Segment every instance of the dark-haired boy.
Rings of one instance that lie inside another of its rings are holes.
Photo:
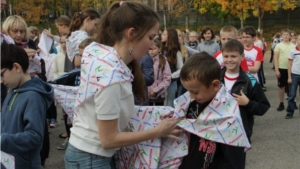
[[[186,114],[186,118],[191,119],[197,119],[202,111],[207,107],[219,91],[221,88],[221,71],[219,63],[212,57],[208,54],[204,52],[193,55],[193,56],[189,58],[181,70],[180,78],[181,82],[185,88],[189,91],[191,99],[195,99],[190,104]],[[239,147],[231,146],[219,143],[202,138],[194,134],[190,133],[189,146],[188,151],[188,155],[184,157],[179,169],[192,169],[196,168],[209,169],[207,168],[214,169],[218,168],[223,169],[243,169],[245,166],[245,155],[243,147]]]
[[[257,81],[255,77],[248,73],[246,73],[241,69],[240,64],[244,57],[244,47],[239,41],[235,40],[230,40],[224,45],[222,50],[225,67],[222,70],[221,82],[224,84],[227,89],[227,91],[231,93],[236,99],[239,104],[240,112],[244,127],[249,141],[251,136],[254,122],[254,115],[258,115],[261,116],[265,114],[270,107],[270,103],[269,102]]]
[[[28,56],[24,49],[12,44],[3,43],[1,46],[1,79],[4,85],[8,87],[9,91],[3,103],[3,107],[1,115],[1,150],[14,156],[16,169],[40,169],[41,166],[40,153],[43,143],[46,115],[46,111],[50,106],[54,99],[53,87],[38,78],[31,78],[28,72],[29,61]]]
[[[250,73],[256,78],[259,83],[263,86],[263,82],[260,82],[258,77],[259,73],[258,73],[260,69],[261,65],[264,60],[263,54],[262,50],[258,47],[254,46],[254,43],[256,35],[256,31],[254,27],[250,26],[245,26],[242,30],[242,36],[244,48],[244,54],[247,61],[247,64],[249,69],[249,73]]]

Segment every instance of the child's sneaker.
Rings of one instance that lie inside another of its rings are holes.
[[[58,146],[57,147],[58,150],[66,150],[68,146],[68,142],[69,138],[67,137],[64,142],[64,143]]]
[[[55,119],[52,119],[50,124],[50,128],[54,128],[57,127],[57,123]]]
[[[284,110],[284,105],[282,104],[281,103],[277,109],[277,111],[281,111]]]

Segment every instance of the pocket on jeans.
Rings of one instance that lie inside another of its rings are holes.
[[[65,160],[64,159],[65,163],[65,169],[79,169],[80,168],[80,164],[76,162],[69,162]]]

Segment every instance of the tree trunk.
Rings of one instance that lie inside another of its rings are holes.
[[[186,14],[185,19],[186,31],[189,32],[189,16],[190,15]]]
[[[166,24],[167,26],[166,21],[166,11],[164,9],[164,29],[166,30],[167,29]]]
[[[245,27],[244,26],[244,20],[243,11],[242,9],[241,18],[240,16],[241,24],[241,28]]]
[[[287,18],[288,24],[288,29],[290,25],[290,10],[288,10],[288,20]]]
[[[196,29],[197,29],[198,25],[199,13],[199,4],[197,5],[196,18],[196,24],[195,25]],[[198,30],[196,30],[194,30],[196,31]]]

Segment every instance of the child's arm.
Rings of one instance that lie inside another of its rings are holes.
[[[254,86],[248,94],[248,97],[244,94],[242,90],[241,89],[240,95],[235,93],[231,94],[236,98],[237,103],[238,101],[239,106],[246,106],[244,107],[248,110],[246,111],[249,112],[253,115],[257,115],[261,116],[265,114],[270,107],[270,104],[263,91],[259,83],[256,82]]]
[[[172,79],[175,79],[179,77],[181,70],[181,69],[183,66],[183,60],[182,55],[180,51],[178,51],[177,54],[176,58],[177,56],[177,65],[176,65],[177,67],[177,71],[173,72],[172,75]]]
[[[43,142],[45,122],[46,122],[46,108],[47,110],[46,104],[43,97],[39,94],[33,91],[24,103],[27,104],[23,107],[25,107],[24,113],[22,119],[25,124],[24,130],[25,131],[12,134],[8,133],[1,133],[1,150],[7,153],[20,153],[27,152],[37,147],[41,146],[42,142]],[[19,103],[14,103],[17,104]]]
[[[166,60],[166,62],[163,73],[163,80],[157,87],[153,88],[153,92],[158,96],[162,93],[166,92],[167,89],[171,82],[171,71],[168,63]]]
[[[293,56],[294,56],[292,51],[291,51],[289,56],[288,59],[289,59],[288,66],[288,83],[291,84],[292,83],[291,72],[292,65],[293,61]]]
[[[257,49],[258,52],[257,55],[255,62],[253,67],[250,67],[248,68],[250,73],[257,73],[259,71],[261,64],[262,61],[263,63],[264,59],[263,53],[261,49]]]
[[[277,79],[278,78],[280,78],[280,73],[278,67],[279,53],[279,49],[278,45],[276,45],[274,51],[274,66]]]
[[[291,70],[293,60],[289,60],[288,65],[288,83],[291,84],[292,83]]]

